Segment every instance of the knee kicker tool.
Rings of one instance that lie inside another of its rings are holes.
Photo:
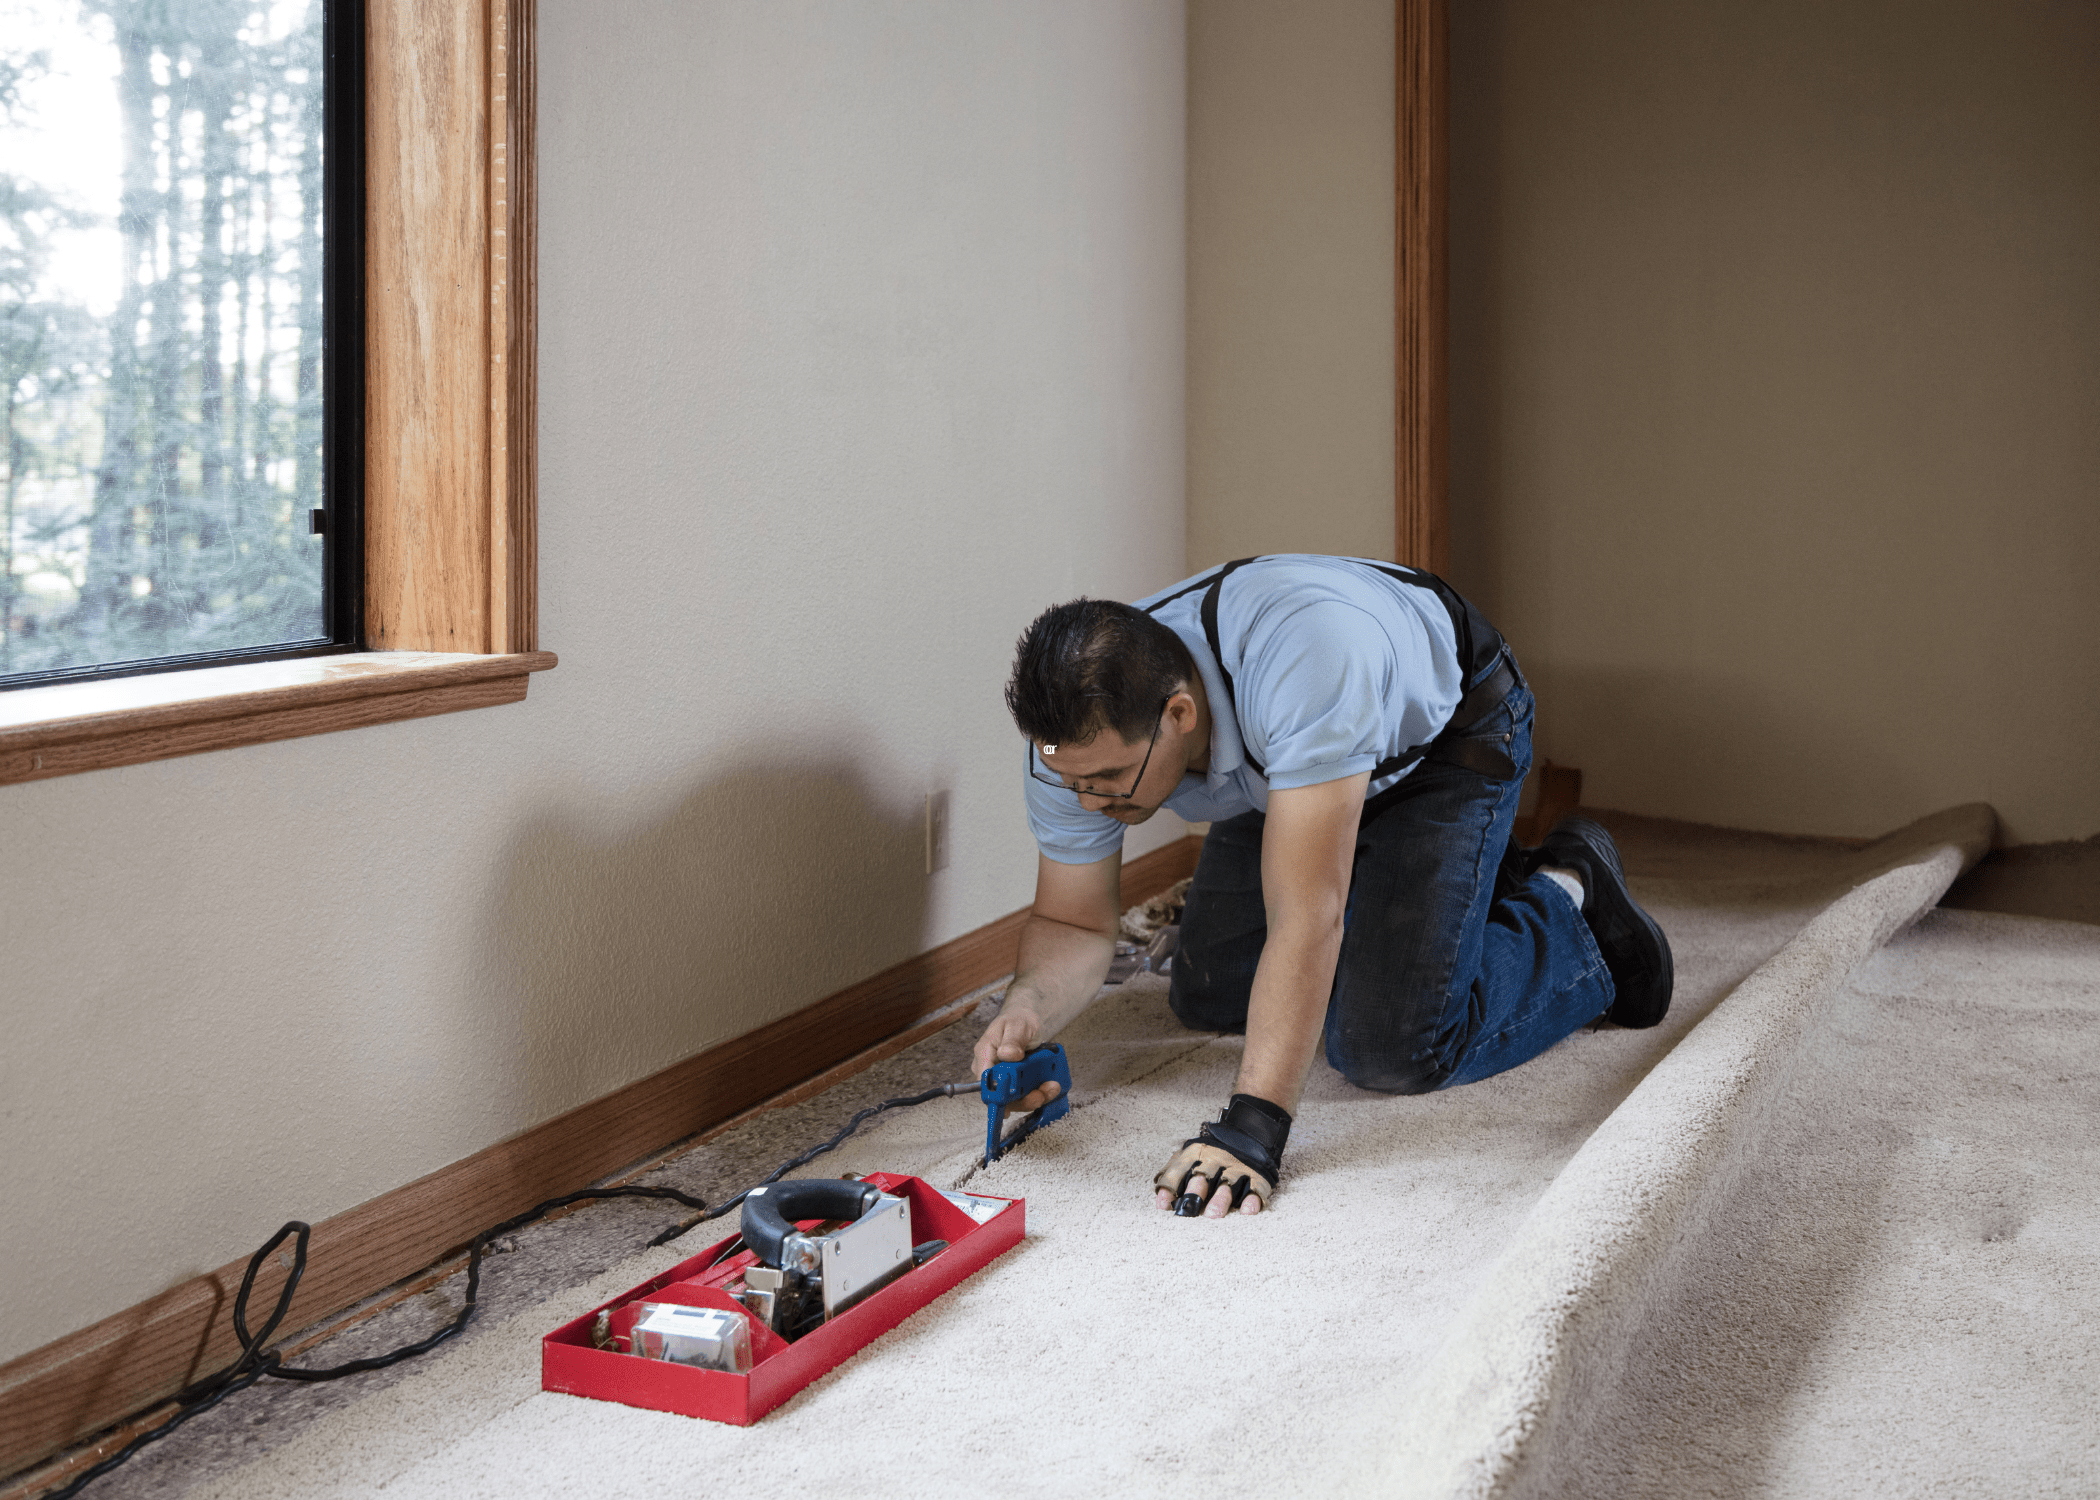
[[[1020,1061],[994,1063],[980,1078],[980,1094],[987,1106],[987,1131],[984,1161],[987,1166],[1038,1129],[1065,1117],[1070,1109],[1071,1078],[1067,1059],[1062,1044],[1053,1043],[1030,1050]],[[1011,1135],[1001,1139],[1006,1113],[1011,1104],[1042,1085],[1054,1081],[1061,1087],[1058,1097],[1027,1115]]]

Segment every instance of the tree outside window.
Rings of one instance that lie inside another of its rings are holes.
[[[115,664],[326,643],[324,543],[309,519],[324,503],[324,59],[321,3],[304,0],[0,0],[0,684]]]

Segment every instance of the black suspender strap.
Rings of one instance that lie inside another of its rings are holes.
[[[1424,570],[1367,562],[1369,566],[1398,580],[1436,592],[1451,618],[1465,685],[1469,689],[1437,737],[1378,763],[1370,772],[1373,783],[1411,766],[1435,750],[1439,741],[1473,724],[1500,702],[1514,684],[1514,674],[1500,664],[1505,642],[1492,625],[1444,580]],[[1146,607],[1145,613],[1154,614],[1165,605],[1200,589],[1205,590],[1200,612],[1206,638],[1238,722],[1235,683],[1225,661],[1218,624],[1218,608],[1224,582],[1234,571],[1260,559],[1252,557],[1235,560]],[[1250,753],[1242,726],[1242,750],[1249,767],[1266,781],[1266,770]]]
[[[1166,605],[1191,593],[1209,587],[1215,580],[1221,580],[1224,574],[1254,559],[1249,558],[1224,565],[1216,574],[1200,576],[1175,592],[1145,607],[1143,613],[1154,614]]]
[[[1201,618],[1207,641],[1223,681],[1228,698],[1232,703],[1236,723],[1239,722],[1236,687],[1231,674],[1225,663],[1218,623],[1218,610],[1224,581],[1231,573],[1257,559],[1247,558],[1228,563],[1218,571],[1204,594],[1201,604]],[[1247,745],[1243,724],[1241,732],[1243,754],[1248,765],[1266,781],[1266,769],[1255,760]]]

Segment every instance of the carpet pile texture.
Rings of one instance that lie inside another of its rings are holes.
[[[555,1326],[693,1252],[693,1243],[643,1253],[561,1289],[183,1492],[201,1496],[616,1496],[657,1486],[745,1495],[1100,1494],[1626,1495],[2091,1494],[2100,1491],[2093,1391],[2100,1386],[2100,1220],[2091,1189],[2100,1165],[2100,928],[2007,915],[1929,911],[1991,842],[1990,810],[1965,807],[1860,848],[1611,818],[1637,892],[1672,937],[1678,998],[1657,1029],[1583,1031],[1511,1074],[1424,1098],[1366,1095],[1316,1067],[1273,1212],[1222,1221],[1174,1219],[1151,1206],[1150,1175],[1229,1094],[1242,1042],[1180,1029],[1154,975],[1112,990],[1065,1036],[1075,1069],[1074,1113],[992,1168],[977,1167],[984,1115],[972,1098],[901,1112],[811,1168],[812,1174],[887,1169],[1028,1200],[1029,1237],[1011,1253],[747,1430],[539,1391],[538,1340]],[[783,1154],[778,1120],[675,1161],[656,1179],[715,1190],[733,1163],[757,1175]],[[920,1086],[958,1073],[967,1024],[883,1065]]]

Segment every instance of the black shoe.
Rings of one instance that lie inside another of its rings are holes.
[[[1613,980],[1616,997],[1603,1018],[1631,1029],[1655,1026],[1665,1017],[1672,996],[1674,974],[1670,945],[1660,928],[1628,893],[1617,849],[1608,831],[1592,820],[1572,815],[1560,821],[1531,855],[1532,868],[1567,867],[1580,873],[1585,889],[1581,909]]]

